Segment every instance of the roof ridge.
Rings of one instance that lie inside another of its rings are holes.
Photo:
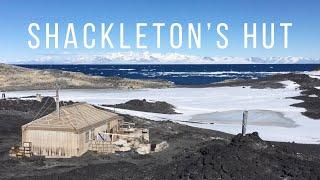
[[[77,106],[85,104],[86,105],[91,105],[85,102],[76,102],[74,103],[66,106],[62,106],[60,107],[64,109],[69,108],[75,106]]]
[[[38,128],[45,127],[50,129],[59,128],[63,127],[72,131],[77,131],[85,127],[88,127],[95,124],[105,122],[117,116],[116,114],[99,109],[92,105],[84,102],[85,103],[76,103],[71,105],[65,106],[60,109],[60,118],[56,115],[57,111],[54,111],[49,114],[23,125],[23,128],[27,129],[28,128]]]

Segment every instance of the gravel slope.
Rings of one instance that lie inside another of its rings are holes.
[[[67,89],[79,89],[102,88],[131,88],[135,89],[144,88],[162,88],[174,86],[171,82],[163,81],[136,80],[114,77],[90,76],[77,72],[73,72],[54,70],[37,70],[19,67],[11,65],[0,64],[0,90],[10,91],[17,90],[31,90],[48,89],[52,89],[55,87],[55,83],[58,82],[62,88]]]

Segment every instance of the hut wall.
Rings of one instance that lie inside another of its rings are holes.
[[[97,127],[90,130],[90,140],[92,140],[97,136],[99,132],[109,132],[111,131],[116,132],[118,130],[119,124],[119,119],[117,116],[117,118],[107,121],[106,123],[102,125]]]
[[[79,137],[78,141],[79,149],[79,156],[80,156],[89,150],[90,136],[90,131],[84,131],[86,132],[81,132],[83,133],[79,134],[78,138]]]
[[[115,118],[107,122],[107,129],[106,127],[107,131],[108,132],[116,132],[118,130],[119,124],[119,119],[121,118],[117,117],[119,118]]]
[[[74,132],[53,130],[40,130],[28,129],[22,128],[22,142],[32,142],[32,152],[36,155],[46,156],[48,158],[68,158],[74,156],[80,156],[89,150],[90,140],[95,139],[99,132],[116,132],[118,129],[120,117],[116,117],[107,121],[107,122],[99,126],[78,133]]]
[[[61,131],[38,130],[29,130],[27,129],[22,133],[23,137],[22,136],[23,142],[31,142],[32,144],[32,151],[35,155],[39,155],[44,156],[51,158],[66,158],[74,156],[79,156],[78,136],[79,135],[73,132]]]
[[[80,156],[89,150],[90,143],[90,140],[94,140],[98,134],[99,132],[103,132],[110,131],[110,129],[116,130],[117,128],[118,130],[118,119],[113,119],[115,120],[111,120],[104,124],[99,126],[85,131],[79,134],[79,139],[78,143],[79,149]]]
[[[107,128],[107,123],[104,124],[93,129],[90,131],[93,131],[95,136],[100,132],[105,132],[106,131],[108,127]]]

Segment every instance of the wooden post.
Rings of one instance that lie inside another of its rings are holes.
[[[248,115],[248,111],[244,111],[243,113],[242,128],[242,136],[245,136],[246,132],[247,121]]]

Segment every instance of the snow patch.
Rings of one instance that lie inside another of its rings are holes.
[[[312,71],[308,72],[304,72],[304,74],[306,74],[310,76],[312,78],[320,79],[320,71]]]
[[[300,87],[300,85],[292,81],[288,80],[286,81],[282,81],[280,82],[286,86],[286,89],[294,90]]]

